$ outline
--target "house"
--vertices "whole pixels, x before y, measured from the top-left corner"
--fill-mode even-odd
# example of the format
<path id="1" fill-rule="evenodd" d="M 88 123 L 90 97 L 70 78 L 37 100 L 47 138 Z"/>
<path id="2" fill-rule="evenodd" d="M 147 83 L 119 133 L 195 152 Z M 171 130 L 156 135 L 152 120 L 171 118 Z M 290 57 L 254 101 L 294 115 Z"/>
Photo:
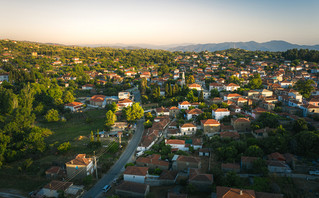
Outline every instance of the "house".
<path id="1" fill-rule="evenodd" d="M 248 104 L 249 100 L 245 98 L 240 97 L 232 99 L 236 104 L 237 105 L 240 107 L 244 107 L 243 106 Z"/>
<path id="2" fill-rule="evenodd" d="M 282 161 L 286 161 L 286 158 L 284 157 L 285 156 L 277 152 L 273 152 L 275 153 L 272 153 L 267 156 L 268 160 L 273 160 Z"/>
<path id="3" fill-rule="evenodd" d="M 257 157 L 241 156 L 241 165 L 240 163 L 241 169 L 245 170 L 252 169 L 253 165 L 253 162 L 257 160 L 258 159 Z"/>
<path id="4" fill-rule="evenodd" d="M 97 107 L 99 107 L 104 108 L 106 105 L 106 96 L 102 95 L 95 95 L 91 97 L 90 102 L 90 106 Z"/>
<path id="5" fill-rule="evenodd" d="M 288 88 L 293 86 L 292 82 L 290 81 L 285 80 L 280 82 L 280 86 L 283 88 Z"/>
<path id="6" fill-rule="evenodd" d="M 268 89 L 264 89 L 260 91 L 260 95 L 264 96 L 265 97 L 271 97 L 273 95 L 273 91 L 267 90 Z"/>
<path id="7" fill-rule="evenodd" d="M 224 90 L 224 85 L 220 83 L 210 83 L 209 87 L 209 91 L 213 90 L 214 89 L 218 89 L 216 90 L 220 91 Z"/>
<path id="8" fill-rule="evenodd" d="M 236 132 L 225 131 L 224 132 L 220 132 L 220 138 L 223 138 L 221 139 L 225 138 L 236 139 L 236 140 L 240 138 L 240 137 L 239 133 L 235 131 Z"/>
<path id="9" fill-rule="evenodd" d="M 9 73 L 1 73 L 0 76 L 0 82 L 6 81 L 9 82 Z"/>
<path id="10" fill-rule="evenodd" d="M 222 163 L 221 166 L 221 170 L 224 172 L 228 172 L 232 171 L 238 173 L 240 172 L 240 164 L 234 163 Z"/>
<path id="11" fill-rule="evenodd" d="M 200 158 L 191 156 L 185 156 L 179 155 L 181 156 L 178 156 L 174 164 L 174 161 L 173 164 L 173 169 L 176 170 L 180 171 L 187 170 L 190 168 L 200 169 L 201 167 L 201 162 Z"/>
<path id="12" fill-rule="evenodd" d="M 60 175 L 61 175 L 63 171 L 62 171 L 61 167 L 57 166 L 54 166 L 50 167 L 47 171 L 46 169 L 45 174 L 47 178 L 56 178 Z"/>
<path id="13" fill-rule="evenodd" d="M 224 86 L 226 91 L 235 91 L 240 88 L 240 86 L 234 83 L 229 83 L 229 84 Z"/>
<path id="14" fill-rule="evenodd" d="M 130 92 L 124 91 L 120 92 L 118 92 L 118 97 L 120 100 L 125 99 L 130 99 L 131 95 Z"/>
<path id="15" fill-rule="evenodd" d="M 172 149 L 182 150 L 183 151 L 188 151 L 189 149 L 190 148 L 186 147 L 185 140 L 173 139 L 165 139 L 165 143 L 166 145 L 170 145 Z"/>
<path id="16" fill-rule="evenodd" d="M 188 88 L 191 90 L 192 89 L 196 89 L 198 91 L 202 91 L 203 90 L 202 86 L 196 83 L 194 83 L 189 85 L 188 84 Z"/>
<path id="17" fill-rule="evenodd" d="M 262 192 L 255 192 L 254 190 L 240 189 L 228 187 L 217 186 L 216 189 L 216 198 L 282 198 L 284 197 L 283 194 L 266 193 Z"/>
<path id="18" fill-rule="evenodd" d="M 93 84 L 87 84 L 82 86 L 82 90 L 91 90 L 95 87 L 94 86 Z"/>
<path id="19" fill-rule="evenodd" d="M 133 104 L 133 102 L 129 99 L 122 99 L 118 101 L 118 106 L 121 107 L 126 107 L 134 105 Z"/>
<path id="20" fill-rule="evenodd" d="M 49 197 L 59 197 L 60 191 L 65 192 L 74 184 L 71 182 L 65 182 L 61 181 L 53 180 L 52 181 L 43 187 L 37 194 L 37 196 L 42 197 L 40 196 Z"/>
<path id="21" fill-rule="evenodd" d="M 187 116 L 187 120 L 194 119 L 198 116 L 203 113 L 203 111 L 199 109 L 195 108 L 197 109 L 187 110 L 185 112 Z"/>
<path id="22" fill-rule="evenodd" d="M 71 178 L 75 176 L 75 178 L 83 178 L 87 176 L 92 174 L 96 167 L 94 167 L 92 158 L 86 158 L 86 154 L 78 154 L 74 159 L 66 163 L 66 169 L 67 175 L 70 179 Z"/>
<path id="23" fill-rule="evenodd" d="M 308 104 L 319 107 L 319 98 L 311 98 L 308 102 Z"/>
<path id="24" fill-rule="evenodd" d="M 188 101 L 184 101 L 180 103 L 178 103 L 178 107 L 179 109 L 183 109 L 188 110 L 191 105 L 192 107 L 191 103 L 188 102 Z"/>
<path id="25" fill-rule="evenodd" d="M 243 97 L 239 94 L 235 93 L 231 93 L 224 96 L 224 101 L 238 98 Z"/>
<path id="26" fill-rule="evenodd" d="M 83 107 L 84 104 L 80 102 L 72 102 L 64 105 L 65 109 L 69 109 L 72 111 L 70 112 L 75 112 L 79 110 Z"/>
<path id="27" fill-rule="evenodd" d="M 180 110 L 178 107 L 174 106 L 173 106 L 169 108 L 169 116 L 172 118 L 177 118 L 175 117 L 179 114 Z"/>
<path id="28" fill-rule="evenodd" d="M 160 184 L 163 185 L 172 185 L 176 183 L 178 173 L 177 171 L 169 170 L 163 170 L 159 178 L 158 179 L 160 180 Z"/>
<path id="29" fill-rule="evenodd" d="M 240 132 L 244 132 L 252 130 L 251 129 L 251 125 L 250 127 L 251 123 L 250 120 L 247 118 L 232 118 L 231 120 L 231 124 L 234 128 L 236 130 Z"/>
<path id="30" fill-rule="evenodd" d="M 210 150 L 207 148 L 202 148 L 198 150 L 199 157 L 200 156 L 210 156 Z"/>
<path id="31" fill-rule="evenodd" d="M 168 170 L 169 166 L 169 162 L 162 160 L 161 159 L 161 155 L 157 154 L 155 154 L 145 157 L 139 157 L 136 161 L 136 166 L 142 166 L 148 167 L 152 169 L 154 169 L 158 168 L 162 170 Z"/>
<path id="32" fill-rule="evenodd" d="M 261 114 L 269 111 L 266 111 L 268 110 L 258 107 L 252 110 L 252 116 L 254 119 L 258 119 Z"/>
<path id="33" fill-rule="evenodd" d="M 196 187 L 199 191 L 204 192 L 209 192 L 213 183 L 213 175 L 211 174 L 206 174 L 200 173 L 198 169 L 190 168 L 189 171 L 189 184 L 191 184 Z"/>
<path id="34" fill-rule="evenodd" d="M 268 133 L 272 130 L 268 127 L 264 128 L 252 131 L 252 134 L 255 138 L 259 139 L 260 138 L 264 138 L 268 137 Z"/>
<path id="35" fill-rule="evenodd" d="M 205 134 L 208 135 L 215 133 L 220 131 L 220 124 L 217 120 L 213 119 L 208 119 L 204 120 L 201 120 L 201 125 Z"/>
<path id="36" fill-rule="evenodd" d="M 169 109 L 162 107 L 154 109 L 156 110 L 156 116 L 169 116 L 170 114 L 170 113 Z"/>
<path id="37" fill-rule="evenodd" d="M 134 77 L 136 74 L 136 72 L 132 71 L 127 71 L 123 74 L 126 76 L 130 77 Z"/>
<path id="38" fill-rule="evenodd" d="M 140 183 L 144 184 L 145 182 L 146 177 L 148 174 L 148 169 L 150 168 L 146 167 L 128 166 L 127 166 L 123 174 L 124 176 L 124 181 L 139 183 Z"/>
<path id="39" fill-rule="evenodd" d="M 273 160 L 268 160 L 267 163 L 267 165 L 269 172 L 274 173 L 291 173 L 291 170 L 287 163 L 285 161 Z"/>
<path id="40" fill-rule="evenodd" d="M 212 110 L 212 114 L 216 120 L 220 120 L 224 118 L 225 116 L 229 116 L 230 115 L 230 111 L 228 109 L 224 108 L 219 108 L 215 110 Z"/>
<path id="41" fill-rule="evenodd" d="M 149 194 L 150 188 L 150 186 L 146 184 L 140 183 L 136 183 L 127 181 L 123 181 L 122 183 L 118 185 L 115 189 L 115 193 L 121 197 L 129 197 L 138 198 L 142 198 L 146 197 L 147 194 Z"/>
<path id="42" fill-rule="evenodd" d="M 190 123 L 187 123 L 183 124 L 180 128 L 181 133 L 184 135 L 194 135 L 196 132 L 197 128 L 194 124 Z"/>

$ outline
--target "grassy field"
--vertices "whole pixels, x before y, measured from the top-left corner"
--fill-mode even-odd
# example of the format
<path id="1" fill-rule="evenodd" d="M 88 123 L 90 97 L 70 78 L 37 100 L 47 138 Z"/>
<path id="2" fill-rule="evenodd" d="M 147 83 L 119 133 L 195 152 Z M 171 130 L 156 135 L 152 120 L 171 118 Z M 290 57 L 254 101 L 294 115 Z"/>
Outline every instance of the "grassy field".
<path id="1" fill-rule="evenodd" d="M 48 123 L 44 122 L 42 123 L 38 123 L 38 125 L 45 128 L 49 128 L 53 133 L 50 137 L 47 138 L 47 143 L 49 144 L 56 143 L 60 143 L 68 141 L 72 142 L 77 140 L 80 136 L 84 136 L 88 137 L 93 130 L 95 134 L 98 129 L 103 130 L 103 126 L 104 124 L 106 111 L 102 109 L 98 109 L 96 110 L 92 110 L 86 111 L 82 113 L 78 113 L 72 114 L 71 118 L 65 122 Z"/>

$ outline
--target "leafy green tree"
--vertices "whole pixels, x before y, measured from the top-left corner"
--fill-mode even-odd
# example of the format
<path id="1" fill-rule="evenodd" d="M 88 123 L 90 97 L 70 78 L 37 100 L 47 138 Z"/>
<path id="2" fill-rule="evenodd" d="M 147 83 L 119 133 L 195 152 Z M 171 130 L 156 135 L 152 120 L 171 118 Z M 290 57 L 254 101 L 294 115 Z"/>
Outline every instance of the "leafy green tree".
<path id="1" fill-rule="evenodd" d="M 44 116 L 47 122 L 55 122 L 59 121 L 59 115 L 58 111 L 54 109 L 50 109 L 45 116 Z"/>
<path id="2" fill-rule="evenodd" d="M 69 91 L 65 91 L 67 92 L 64 92 L 63 97 L 63 102 L 65 103 L 69 103 L 74 102 L 74 98 L 73 94 Z"/>
<path id="3" fill-rule="evenodd" d="M 306 119 L 300 118 L 298 120 L 294 121 L 293 126 L 293 131 L 296 133 L 298 133 L 302 131 L 307 131 L 308 129 L 308 123 L 304 120 Z"/>
<path id="4" fill-rule="evenodd" d="M 152 125 L 153 123 L 149 120 L 148 120 L 143 123 L 143 124 L 145 128 L 149 128 L 153 126 Z"/>
<path id="5" fill-rule="evenodd" d="M 215 88 L 211 90 L 211 98 L 218 97 L 219 97 L 219 93 L 218 89 Z"/>
<path id="6" fill-rule="evenodd" d="M 249 146 L 245 153 L 245 155 L 252 157 L 263 157 L 263 153 L 264 155 L 263 151 L 259 146 L 255 145 L 250 145 L 252 146 Z"/>
<path id="7" fill-rule="evenodd" d="M 198 101 L 203 102 L 204 100 L 204 98 L 203 91 L 201 91 L 199 96 Z"/>
<path id="8" fill-rule="evenodd" d="M 105 126 L 107 127 L 111 127 L 116 121 L 117 119 L 116 115 L 112 112 L 114 111 L 109 110 L 106 114 Z"/>
<path id="9" fill-rule="evenodd" d="M 57 148 L 60 153 L 64 153 L 70 149 L 71 147 L 71 146 L 70 142 L 65 142 L 61 144 L 57 147 L 59 148 Z"/>
<path id="10" fill-rule="evenodd" d="M 189 84 L 191 84 L 195 82 L 194 76 L 193 75 L 189 75 L 186 79 L 186 83 Z"/>
<path id="11" fill-rule="evenodd" d="M 260 76 L 257 72 L 257 74 L 253 74 L 255 75 L 249 80 L 248 87 L 251 89 L 257 89 L 261 88 L 262 84 L 262 81 Z"/>
<path id="12" fill-rule="evenodd" d="M 313 90 L 314 90 L 314 86 L 311 86 L 315 84 L 316 83 L 312 80 L 298 80 L 294 87 L 303 97 L 308 98 L 310 97 Z"/>
<path id="13" fill-rule="evenodd" d="M 139 103 L 133 103 L 133 105 L 125 108 L 123 109 L 123 113 L 125 117 L 127 120 L 127 121 L 131 122 L 141 118 L 144 116 L 144 111 L 142 107 L 141 107 Z"/>

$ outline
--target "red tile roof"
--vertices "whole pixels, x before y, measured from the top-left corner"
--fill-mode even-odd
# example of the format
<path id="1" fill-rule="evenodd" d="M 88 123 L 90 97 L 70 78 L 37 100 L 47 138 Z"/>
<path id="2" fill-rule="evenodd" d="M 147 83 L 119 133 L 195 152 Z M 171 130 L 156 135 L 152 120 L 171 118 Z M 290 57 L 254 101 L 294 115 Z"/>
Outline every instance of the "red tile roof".
<path id="1" fill-rule="evenodd" d="M 185 140 L 172 139 L 168 139 L 166 142 L 166 144 L 176 144 L 185 145 Z"/>
<path id="2" fill-rule="evenodd" d="M 124 170 L 124 174 L 133 175 L 146 176 L 148 172 L 148 169 L 150 168 L 146 167 L 141 167 L 131 166 L 127 166 L 125 172 Z"/>
<path id="3" fill-rule="evenodd" d="M 186 123 L 182 125 L 181 128 L 195 127 L 196 127 L 194 124 L 190 123 Z"/>
<path id="4" fill-rule="evenodd" d="M 90 101 L 99 102 L 103 102 L 106 96 L 102 95 L 95 95 L 91 97 Z"/>
<path id="5" fill-rule="evenodd" d="M 80 106 L 84 104 L 80 102 L 72 102 L 64 105 L 66 106 L 70 106 L 74 107 L 75 106 Z"/>
<path id="6" fill-rule="evenodd" d="M 201 120 L 201 123 L 204 125 L 220 125 L 219 121 L 218 121 L 214 119 L 208 119 L 204 120 Z"/>

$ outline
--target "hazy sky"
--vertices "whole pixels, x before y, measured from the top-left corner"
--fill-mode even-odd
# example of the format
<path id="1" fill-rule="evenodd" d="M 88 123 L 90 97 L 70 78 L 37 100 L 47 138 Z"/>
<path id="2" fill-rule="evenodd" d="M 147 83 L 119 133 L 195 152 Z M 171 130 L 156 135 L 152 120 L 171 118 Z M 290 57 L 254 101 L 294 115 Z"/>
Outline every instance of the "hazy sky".
<path id="1" fill-rule="evenodd" d="M 117 43 L 134 44 L 170 44 L 193 43 L 214 43 L 232 41 L 252 41 L 263 42 L 271 40 L 283 40 L 298 44 L 319 44 L 319 0 L 159 0 L 155 1 L 151 0 L 0 0 L 0 38 L 45 42 L 53 42 L 65 44 L 113 44 Z"/>

